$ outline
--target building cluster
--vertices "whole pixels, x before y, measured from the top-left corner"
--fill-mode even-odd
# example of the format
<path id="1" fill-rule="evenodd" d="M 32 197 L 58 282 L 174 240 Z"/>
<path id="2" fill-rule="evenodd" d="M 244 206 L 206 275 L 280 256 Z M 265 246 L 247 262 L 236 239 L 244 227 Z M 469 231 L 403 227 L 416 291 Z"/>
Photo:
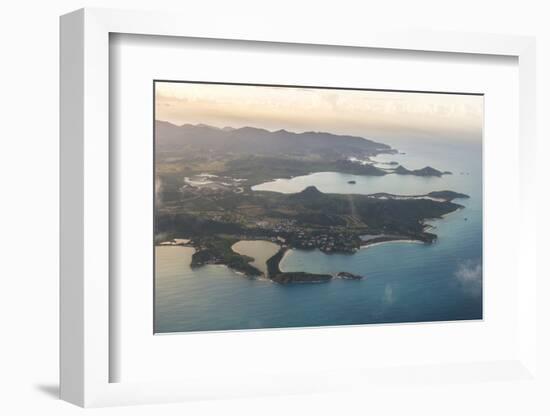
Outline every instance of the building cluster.
<path id="1" fill-rule="evenodd" d="M 326 253 L 352 253 L 356 251 L 358 247 L 353 237 L 344 233 L 324 234 L 326 233 L 316 234 L 308 233 L 303 231 L 299 231 L 289 238 L 291 245 L 297 248 L 311 249 L 316 248 Z"/>

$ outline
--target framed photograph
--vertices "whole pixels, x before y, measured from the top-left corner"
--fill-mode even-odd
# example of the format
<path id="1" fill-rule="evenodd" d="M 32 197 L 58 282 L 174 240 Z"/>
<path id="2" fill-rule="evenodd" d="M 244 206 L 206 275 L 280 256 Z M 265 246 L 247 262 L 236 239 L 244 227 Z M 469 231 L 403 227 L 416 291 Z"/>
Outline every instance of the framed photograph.
<path id="1" fill-rule="evenodd" d="M 384 33 L 373 31 L 327 35 L 320 26 L 307 33 L 289 26 L 284 32 L 269 24 L 243 26 L 244 33 L 235 33 L 227 22 L 209 26 L 165 14 L 86 9 L 61 17 L 61 397 L 84 407 L 272 394 L 332 391 L 336 389 L 376 388 L 379 383 L 416 383 L 433 379 L 466 382 L 536 380 L 536 272 L 533 246 L 536 219 L 530 215 L 534 132 L 534 42 L 531 38 L 469 34 Z"/>
<path id="2" fill-rule="evenodd" d="M 482 178 L 483 94 L 415 92 L 263 85 L 220 84 L 156 80 L 154 84 L 155 116 L 155 333 L 219 330 L 277 328 L 483 319 L 482 250 L 483 209 Z"/>

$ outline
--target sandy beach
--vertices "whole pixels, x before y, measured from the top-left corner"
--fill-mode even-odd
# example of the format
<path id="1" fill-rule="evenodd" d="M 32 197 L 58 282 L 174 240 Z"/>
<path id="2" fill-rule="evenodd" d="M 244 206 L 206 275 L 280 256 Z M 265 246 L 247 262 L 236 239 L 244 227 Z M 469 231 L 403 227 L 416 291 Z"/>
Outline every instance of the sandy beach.
<path id="1" fill-rule="evenodd" d="M 426 244 L 423 242 L 418 240 L 406 239 L 395 239 L 397 240 L 392 240 L 376 242 L 375 243 L 365 244 L 360 246 L 360 249 L 365 249 L 379 245 L 393 243 L 409 243 L 422 244 Z"/>

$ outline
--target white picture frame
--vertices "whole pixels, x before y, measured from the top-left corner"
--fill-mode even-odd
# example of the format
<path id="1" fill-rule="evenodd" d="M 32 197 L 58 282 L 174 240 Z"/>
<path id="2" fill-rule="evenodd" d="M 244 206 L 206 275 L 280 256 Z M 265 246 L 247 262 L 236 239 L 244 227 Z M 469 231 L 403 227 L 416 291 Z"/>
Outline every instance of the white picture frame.
<path id="1" fill-rule="evenodd" d="M 519 142 L 521 218 L 519 237 L 519 265 L 522 275 L 517 295 L 518 309 L 518 354 L 510 360 L 457 365 L 449 363 L 424 368 L 420 365 L 413 378 L 432 379 L 438 374 L 448 378 L 474 382 L 479 381 L 471 372 L 497 373 L 520 379 L 536 377 L 536 321 L 536 251 L 532 245 L 535 240 L 536 218 L 531 213 L 536 212 L 532 176 L 535 157 L 535 44 L 534 38 L 503 35 L 413 32 L 383 32 L 372 29 L 352 29 L 330 33 L 322 27 L 284 27 L 265 21 L 244 21 L 239 26 L 220 18 L 206 26 L 202 20 L 172 14 L 98 9 L 82 9 L 61 17 L 61 324 L 61 398 L 82 407 L 181 401 L 198 398 L 231 397 L 259 394 L 315 392 L 342 388 L 351 383 L 377 383 L 410 377 L 410 371 L 383 368 L 364 374 L 342 369 L 321 382 L 312 374 L 299 377 L 282 373 L 253 383 L 235 382 L 233 374 L 221 374 L 217 382 L 207 378 L 143 383 L 110 382 L 109 367 L 115 357 L 110 349 L 110 269 L 112 265 L 109 255 L 110 200 L 109 115 L 109 36 L 114 33 L 318 45 L 509 56 L 517 57 L 519 64 Z"/>

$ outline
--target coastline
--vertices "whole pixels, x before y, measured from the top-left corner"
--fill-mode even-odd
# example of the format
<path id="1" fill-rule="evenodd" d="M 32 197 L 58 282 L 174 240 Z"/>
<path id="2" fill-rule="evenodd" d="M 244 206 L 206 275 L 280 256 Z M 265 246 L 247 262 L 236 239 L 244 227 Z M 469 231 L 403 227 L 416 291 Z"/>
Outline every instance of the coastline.
<path id="1" fill-rule="evenodd" d="M 278 267 L 282 272 L 286 272 L 285 270 L 281 269 L 281 265 L 286 258 L 294 249 L 287 249 L 284 253 L 281 259 L 280 259 Z"/>
<path id="2" fill-rule="evenodd" d="M 274 273 L 281 274 L 294 273 L 296 272 L 289 272 L 281 268 L 281 266 L 285 259 L 294 251 L 299 249 L 284 247 L 281 245 L 268 240 L 260 239 L 256 239 L 253 241 L 267 241 L 279 245 L 279 251 L 267 259 L 266 264 L 275 257 L 280 256 L 281 257 L 275 266 L 278 270 Z M 420 240 L 399 238 L 401 239 L 392 239 L 384 241 L 377 241 L 370 243 L 366 243 L 359 246 L 359 250 L 363 250 L 372 247 L 385 244 L 394 243 L 404 243 L 427 244 L 426 242 Z M 228 268 L 237 274 L 245 277 L 274 282 L 275 281 L 269 277 L 269 271 L 267 274 L 263 272 L 258 276 L 252 276 L 227 264 L 221 263 L 210 263 L 209 266 L 220 266 Z M 166 245 L 163 247 L 187 247 L 196 249 L 190 245 Z M 318 281 L 312 281 L 306 282 L 295 282 L 298 283 L 313 283 L 322 282 L 322 280 Z M 282 249 L 284 251 L 281 256 Z M 323 254 L 327 255 L 329 254 L 325 253 Z"/>
<path id="3" fill-rule="evenodd" d="M 335 276 L 331 276 L 324 274 L 315 274 L 304 272 L 288 272 L 281 269 L 281 265 L 289 253 L 300 248 L 293 248 L 275 241 L 271 238 L 253 237 L 247 237 L 244 239 L 239 239 L 230 246 L 230 250 L 234 253 L 250 259 L 245 266 L 253 271 L 248 273 L 245 268 L 237 267 L 219 260 L 202 264 L 219 265 L 223 265 L 239 275 L 245 276 L 251 278 L 257 278 L 278 283 L 319 283 L 331 280 Z M 253 264 L 256 260 L 254 256 L 234 250 L 236 244 L 247 241 L 260 241 L 270 243 L 279 247 L 278 251 L 274 254 L 265 260 L 266 270 Z M 353 254 L 359 250 L 362 250 L 379 245 L 391 243 L 407 243 L 426 244 L 431 243 L 437 239 L 437 235 L 427 236 L 432 237 L 425 240 L 412 238 L 408 238 L 405 236 L 382 236 L 375 237 L 362 243 L 354 251 L 347 254 Z M 197 253 L 197 248 L 193 243 L 192 239 L 176 238 L 155 244 L 157 246 L 172 247 L 176 246 L 183 247 L 192 247 Z M 441 220 L 449 215 L 466 208 L 459 204 L 456 209 L 437 217 L 427 219 L 427 221 L 434 221 Z M 424 224 L 424 230 L 436 228 L 434 224 Z M 324 250 L 319 250 L 325 254 L 333 254 L 322 251 Z M 320 280 L 315 280 L 316 276 Z M 269 271 L 271 266 L 272 272 Z"/>
<path id="4" fill-rule="evenodd" d="M 250 275 L 243 271 L 224 263 L 216 262 L 203 264 L 205 265 L 226 267 L 240 276 L 273 282 L 277 282 L 270 276 L 268 263 L 278 256 L 281 256 L 276 265 L 272 265 L 275 269 L 273 275 L 275 276 L 279 274 L 284 275 L 298 273 L 310 274 L 303 272 L 289 272 L 281 268 L 282 263 L 293 251 L 301 249 L 288 247 L 272 241 L 269 239 L 256 238 L 252 239 L 242 240 L 237 241 L 265 241 L 276 245 L 280 248 L 275 254 L 266 260 L 267 273 L 261 270 L 259 275 Z M 388 239 L 383 241 L 374 238 L 372 242 L 367 242 L 359 246 L 359 250 L 363 250 L 372 247 L 384 244 L 395 243 L 407 243 L 426 244 L 428 243 L 420 240 L 403 238 Z M 156 244 L 157 247 L 184 247 L 191 248 L 196 252 L 196 247 L 189 243 L 183 244 Z M 320 280 L 298 281 L 292 283 L 320 283 L 328 280 L 325 278 Z M 247 263 L 256 268 L 258 267 L 252 265 L 255 259 Z M 242 256 L 242 253 L 234 252 Z M 330 254 L 320 251 L 326 255 Z M 233 243 L 231 250 L 236 243 Z"/>
<path id="5" fill-rule="evenodd" d="M 409 239 L 394 239 L 396 240 L 379 241 L 371 243 L 367 243 L 360 246 L 360 250 L 363 250 L 372 247 L 385 244 L 394 243 L 404 243 L 425 244 L 429 244 L 427 243 L 419 240 Z"/>
<path id="6" fill-rule="evenodd" d="M 434 220 L 443 219 L 451 215 L 464 209 L 465 209 L 465 206 L 459 205 L 459 207 L 453 211 L 443 214 L 440 217 L 431 219 L 426 219 L 426 221 L 432 221 Z"/>

